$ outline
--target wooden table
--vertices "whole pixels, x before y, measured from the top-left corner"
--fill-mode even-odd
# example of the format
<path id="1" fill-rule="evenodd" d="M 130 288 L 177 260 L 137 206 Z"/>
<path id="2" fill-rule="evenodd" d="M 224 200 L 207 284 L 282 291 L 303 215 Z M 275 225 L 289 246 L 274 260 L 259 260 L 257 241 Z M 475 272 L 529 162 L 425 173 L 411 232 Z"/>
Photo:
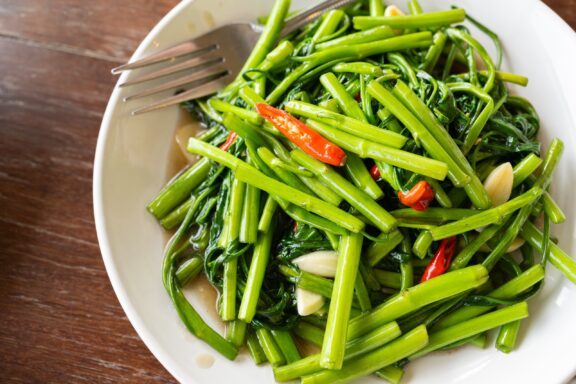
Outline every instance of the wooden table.
<path id="1" fill-rule="evenodd" d="M 109 69 L 126 61 L 137 45 L 162 16 L 179 1 L 175 0 L 88 1 L 84 0 L 0 0 L 0 382 L 70 383 L 169 382 L 175 381 L 145 347 L 127 320 L 112 290 L 101 259 L 96 237 L 92 209 L 92 166 L 97 136 L 104 109 L 115 82 Z M 576 0 L 546 0 L 548 4 L 576 29 Z"/>

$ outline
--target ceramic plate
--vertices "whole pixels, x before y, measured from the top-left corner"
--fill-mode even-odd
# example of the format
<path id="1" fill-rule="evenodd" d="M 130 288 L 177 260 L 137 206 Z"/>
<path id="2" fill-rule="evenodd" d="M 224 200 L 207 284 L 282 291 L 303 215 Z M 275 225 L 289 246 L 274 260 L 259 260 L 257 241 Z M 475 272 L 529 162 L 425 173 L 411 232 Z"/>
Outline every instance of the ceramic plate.
<path id="1" fill-rule="evenodd" d="M 161 259 L 165 236 L 159 225 L 144 208 L 168 179 L 167 161 L 175 129 L 180 117 L 177 106 L 132 118 L 129 111 L 151 99 L 123 103 L 126 90 L 116 87 L 109 101 L 98 139 L 94 171 L 94 205 L 96 224 L 101 251 L 112 285 L 131 323 L 150 350 L 174 377 L 184 383 L 222 383 L 234 376 L 234 383 L 274 383 L 270 366 L 256 367 L 245 353 L 232 363 L 219 356 L 185 329 L 174 310 L 161 282 Z M 569 219 L 553 229 L 562 247 L 572 255 L 576 254 L 574 184 L 576 177 L 576 34 L 556 15 L 538 0 L 441 1 L 423 2 L 425 10 L 446 9 L 455 3 L 489 26 L 500 35 L 505 48 L 504 69 L 528 76 L 530 80 L 528 87 L 513 90 L 533 102 L 542 119 L 541 138 L 545 145 L 555 136 L 565 141 L 566 150 L 556 172 L 553 194 Z M 463 348 L 456 353 L 437 353 L 409 364 L 404 383 L 559 383 L 568 381 L 576 372 L 576 288 L 551 267 L 548 271 L 545 288 L 538 297 L 530 302 L 531 317 L 524 324 L 518 350 L 508 355 L 490 349 Z M 273 1 L 253 0 L 192 0 L 180 3 L 150 32 L 135 53 L 133 59 L 197 35 L 213 27 L 235 21 L 251 21 L 269 11 Z M 210 308 L 192 297 L 204 318 L 214 320 Z M 292 7 L 302 9 L 307 2 L 295 0 Z M 366 379 L 362 382 L 382 382 L 375 379 Z M 130 76 L 122 75 L 120 82 Z M 483 40 L 488 48 L 490 41 Z"/>

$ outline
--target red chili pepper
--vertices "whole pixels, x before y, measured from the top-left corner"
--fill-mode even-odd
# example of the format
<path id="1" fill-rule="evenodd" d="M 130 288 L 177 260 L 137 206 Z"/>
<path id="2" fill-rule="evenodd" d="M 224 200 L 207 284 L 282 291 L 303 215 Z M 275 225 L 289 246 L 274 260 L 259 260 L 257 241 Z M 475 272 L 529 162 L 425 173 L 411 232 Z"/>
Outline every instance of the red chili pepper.
<path id="1" fill-rule="evenodd" d="M 298 229 L 298 223 L 295 221 L 293 224 L 292 230 L 295 235 Z"/>
<path id="2" fill-rule="evenodd" d="M 370 174 L 371 176 L 374 180 L 378 180 L 379 179 L 381 175 L 380 176 L 380 171 L 376 164 L 374 164 L 370 170 Z"/>
<path id="3" fill-rule="evenodd" d="M 284 111 L 263 103 L 257 103 L 255 106 L 259 114 L 271 123 L 285 136 L 311 157 L 328 164 L 336 166 L 343 166 L 346 159 L 346 154 L 341 148 L 328 140 L 293 116 Z"/>
<path id="4" fill-rule="evenodd" d="M 227 139 L 219 148 L 224 151 L 227 151 L 234 142 L 237 136 L 236 132 L 232 131 L 231 131 Z"/>
<path id="5" fill-rule="evenodd" d="M 425 211 L 428 207 L 431 202 L 434 198 L 434 192 L 430 185 L 425 181 L 421 181 L 416 184 L 406 193 L 399 191 L 398 193 L 398 197 L 401 203 L 414 209 L 418 211 Z"/>
<path id="6" fill-rule="evenodd" d="M 450 265 L 455 252 L 456 244 L 456 235 L 442 240 L 434 256 L 426 268 L 421 278 L 420 282 L 423 282 L 440 275 L 444 273 L 448 269 Z"/>

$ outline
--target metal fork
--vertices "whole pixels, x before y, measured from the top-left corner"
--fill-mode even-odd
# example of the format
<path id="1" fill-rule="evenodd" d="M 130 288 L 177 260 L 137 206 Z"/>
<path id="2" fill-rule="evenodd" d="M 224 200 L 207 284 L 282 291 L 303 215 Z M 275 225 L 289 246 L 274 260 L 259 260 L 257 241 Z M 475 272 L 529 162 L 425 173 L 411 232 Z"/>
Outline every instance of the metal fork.
<path id="1" fill-rule="evenodd" d="M 221 89 L 235 79 L 263 30 L 263 26 L 250 23 L 234 23 L 220 27 L 200 36 L 171 47 L 138 60 L 112 69 L 112 74 L 118 74 L 124 71 L 131 70 L 166 61 L 172 62 L 171 64 L 125 81 L 118 86 L 125 87 L 157 79 L 180 72 L 187 71 L 180 77 L 164 82 L 128 96 L 122 100 L 127 101 L 136 99 L 172 89 L 178 90 L 188 86 L 186 91 L 165 98 L 134 110 L 133 115 L 144 113 L 189 100 L 209 95 Z M 327 11 L 345 6 L 358 0 L 327 0 L 287 20 L 280 37 L 284 37 L 317 18 Z M 191 56 L 183 61 L 174 62 L 177 57 L 186 56 Z"/>

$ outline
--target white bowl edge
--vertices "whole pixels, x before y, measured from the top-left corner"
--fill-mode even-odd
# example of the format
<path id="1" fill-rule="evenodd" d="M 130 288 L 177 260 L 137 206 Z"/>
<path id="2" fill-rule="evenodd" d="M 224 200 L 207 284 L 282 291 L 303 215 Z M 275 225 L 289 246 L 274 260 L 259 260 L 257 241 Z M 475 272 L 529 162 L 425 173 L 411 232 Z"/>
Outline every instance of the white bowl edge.
<path id="1" fill-rule="evenodd" d="M 123 284 L 119 278 L 117 269 L 110 249 L 102 207 L 102 177 L 104 150 L 104 146 L 108 133 L 113 115 L 114 105 L 119 101 L 120 89 L 118 85 L 126 79 L 128 73 L 124 72 L 119 78 L 114 88 L 104 114 L 96 146 L 93 176 L 93 205 L 97 237 L 105 267 L 114 291 L 127 317 L 138 335 L 150 351 L 166 370 L 180 382 L 184 382 L 185 373 L 180 371 L 180 366 L 176 364 L 165 364 L 169 357 L 165 354 L 164 350 L 144 325 L 143 322 L 127 294 Z M 183 0 L 168 12 L 153 28 L 139 45 L 129 61 L 133 61 L 142 56 L 145 51 L 152 45 L 155 37 L 177 15 L 195 0 Z"/>

